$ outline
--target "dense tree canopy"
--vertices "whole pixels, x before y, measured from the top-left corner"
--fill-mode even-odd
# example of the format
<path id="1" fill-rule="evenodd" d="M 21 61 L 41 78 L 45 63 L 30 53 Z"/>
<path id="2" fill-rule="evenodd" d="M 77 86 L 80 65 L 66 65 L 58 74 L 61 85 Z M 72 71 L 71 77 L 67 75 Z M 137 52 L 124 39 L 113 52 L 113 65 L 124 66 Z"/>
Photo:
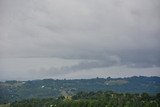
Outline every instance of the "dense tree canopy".
<path id="1" fill-rule="evenodd" d="M 155 96 L 150 95 L 146 93 L 139 94 L 121 93 L 116 93 L 111 91 L 101 92 L 103 91 L 99 91 L 97 92 L 80 92 L 72 96 L 61 96 L 57 98 L 38 99 L 32 99 L 24 100 L 19 102 L 15 102 L 11 104 L 11 107 L 159 107 L 160 105 L 160 94 L 158 94 Z"/>

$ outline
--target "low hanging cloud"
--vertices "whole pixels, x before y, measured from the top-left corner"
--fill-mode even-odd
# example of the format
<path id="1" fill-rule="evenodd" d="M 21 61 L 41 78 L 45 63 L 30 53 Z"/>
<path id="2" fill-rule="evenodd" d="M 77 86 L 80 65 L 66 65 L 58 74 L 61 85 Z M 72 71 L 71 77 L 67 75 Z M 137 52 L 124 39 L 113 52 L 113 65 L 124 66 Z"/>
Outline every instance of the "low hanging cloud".
<path id="1" fill-rule="evenodd" d="M 71 60 L 86 60 L 74 65 L 70 66 L 64 66 L 58 69 L 50 66 L 51 69 L 47 68 L 48 72 L 53 71 L 63 72 L 64 71 L 71 71 L 88 70 L 96 68 L 103 68 L 117 66 L 122 66 L 124 65 L 131 68 L 139 68 L 160 67 L 160 55 L 159 57 L 160 49 L 160 0 L 131 0 L 127 1 L 123 0 L 91 0 L 93 1 L 87 0 L 38 0 L 0 0 L 0 58 L 59 58 Z"/>

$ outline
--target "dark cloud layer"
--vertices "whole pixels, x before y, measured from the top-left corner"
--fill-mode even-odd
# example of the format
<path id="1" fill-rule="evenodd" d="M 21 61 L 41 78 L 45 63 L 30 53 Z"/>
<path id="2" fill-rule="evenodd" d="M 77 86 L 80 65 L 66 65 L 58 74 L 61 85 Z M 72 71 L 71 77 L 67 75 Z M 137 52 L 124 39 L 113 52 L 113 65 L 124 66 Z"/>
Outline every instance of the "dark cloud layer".
<path id="1" fill-rule="evenodd" d="M 91 0 L 44 0 L 0 0 L 0 58 L 50 58 L 54 57 L 67 59 L 84 60 L 78 64 L 70 66 L 66 66 L 59 69 L 48 69 L 48 72 L 53 71 L 63 72 L 64 71 L 74 71 L 85 70 L 89 69 L 110 67 L 117 66 L 126 66 L 132 68 L 139 68 L 160 67 L 160 55 L 159 57 L 160 49 L 160 0 L 127 0 Z"/>

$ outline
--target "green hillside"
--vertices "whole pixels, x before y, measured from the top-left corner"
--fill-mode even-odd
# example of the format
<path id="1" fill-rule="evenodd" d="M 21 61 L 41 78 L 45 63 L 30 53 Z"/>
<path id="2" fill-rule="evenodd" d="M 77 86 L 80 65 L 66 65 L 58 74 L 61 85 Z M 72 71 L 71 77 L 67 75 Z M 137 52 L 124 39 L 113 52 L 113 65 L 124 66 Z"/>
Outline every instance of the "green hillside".
<path id="1" fill-rule="evenodd" d="M 11 104 L 11 107 L 159 107 L 160 105 L 160 94 L 159 94 L 152 96 L 146 93 L 140 94 L 119 93 L 117 93 L 109 91 L 104 92 L 100 91 L 96 92 L 80 92 L 75 95 L 71 96 L 72 97 L 67 96 L 63 96 L 56 98 L 37 99 L 33 99 L 23 100 L 19 102 L 15 102 Z"/>
<path id="2" fill-rule="evenodd" d="M 42 80 L 24 81 L 10 81 L 0 82 L 0 103 L 8 103 L 25 99 L 36 98 L 45 98 L 63 96 L 72 96 L 81 91 L 89 92 L 94 91 L 92 92 L 101 91 L 106 91 L 111 90 L 115 92 L 128 93 L 141 93 L 145 92 L 151 94 L 156 94 L 160 92 L 160 77 L 144 77 L 140 76 L 140 77 L 120 78 L 103 78 L 85 79 L 65 80 L 60 80 L 46 79 Z"/>

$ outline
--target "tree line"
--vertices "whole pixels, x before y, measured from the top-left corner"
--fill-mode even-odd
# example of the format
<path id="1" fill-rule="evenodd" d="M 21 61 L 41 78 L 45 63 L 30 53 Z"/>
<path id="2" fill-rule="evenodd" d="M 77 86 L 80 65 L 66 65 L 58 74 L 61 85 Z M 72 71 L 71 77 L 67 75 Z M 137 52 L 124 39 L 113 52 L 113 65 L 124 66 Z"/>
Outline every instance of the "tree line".
<path id="1" fill-rule="evenodd" d="M 14 107 L 160 107 L 160 93 L 159 93 L 155 95 L 151 95 L 147 93 L 137 94 L 139 93 L 116 93 L 111 91 L 101 92 L 103 91 L 100 91 L 96 92 L 80 92 L 72 96 L 59 96 L 58 98 L 54 98 L 36 99 L 28 99 L 20 101 L 16 101 L 10 104 L 12 105 L 9 106 Z"/>

